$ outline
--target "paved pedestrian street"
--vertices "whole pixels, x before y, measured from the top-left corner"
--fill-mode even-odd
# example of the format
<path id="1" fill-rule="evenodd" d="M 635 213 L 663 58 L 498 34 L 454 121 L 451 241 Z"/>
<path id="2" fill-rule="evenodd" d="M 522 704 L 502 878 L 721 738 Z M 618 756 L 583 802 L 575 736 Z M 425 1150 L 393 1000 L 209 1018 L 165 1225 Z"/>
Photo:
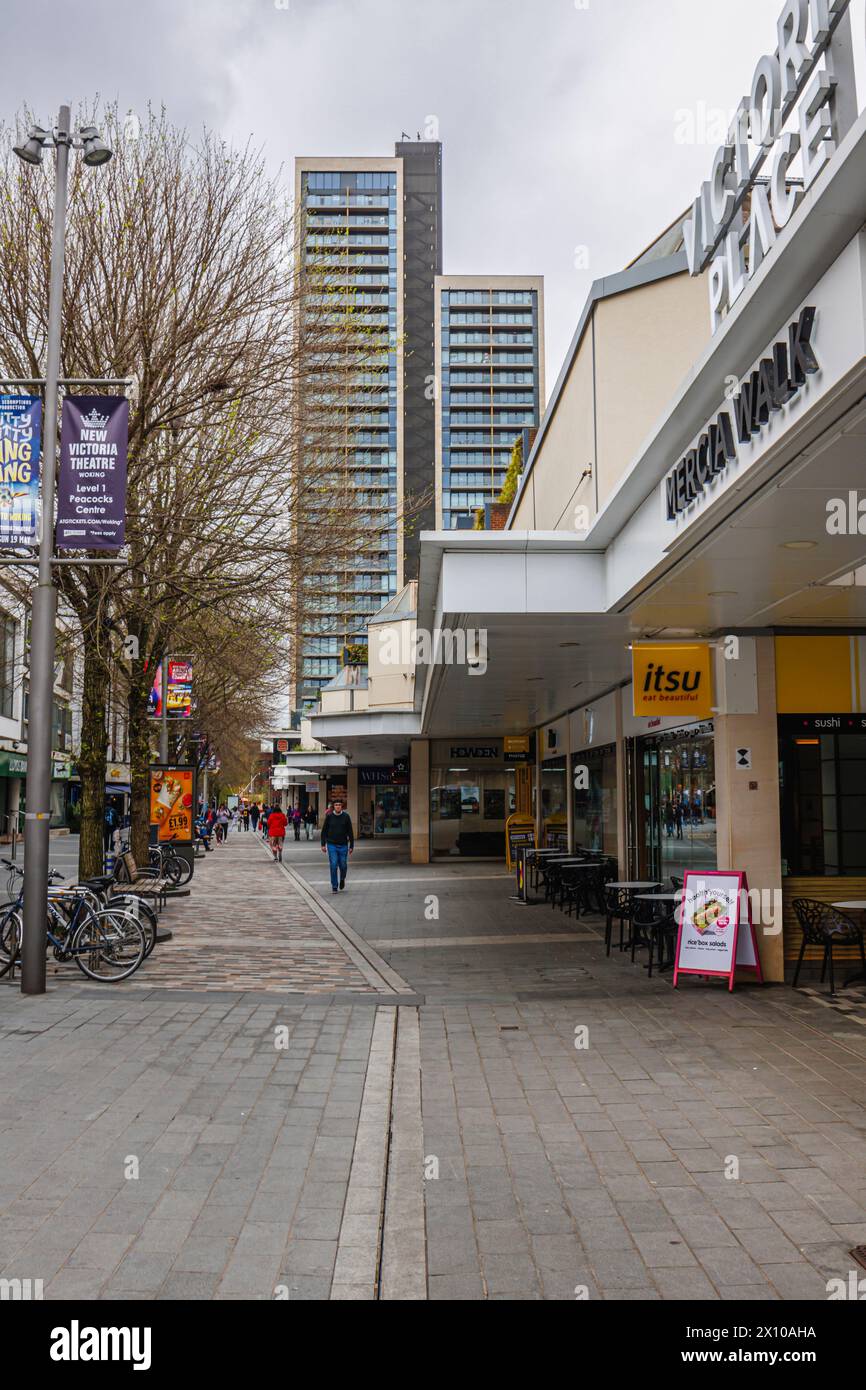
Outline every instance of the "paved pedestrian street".
<path id="1" fill-rule="evenodd" d="M 354 1299 L 827 1300 L 829 1281 L 859 1269 L 850 1252 L 866 1242 L 866 1005 L 861 991 L 846 991 L 844 1010 L 829 1005 L 818 987 L 726 990 L 689 981 L 678 991 L 617 951 L 605 958 L 600 922 L 511 902 L 512 883 L 501 865 L 469 862 L 409 867 L 404 848 L 362 843 L 353 857 L 346 892 L 334 900 L 318 845 L 289 841 L 283 868 L 273 865 L 257 836 L 232 833 L 228 843 L 197 865 L 190 896 L 171 903 L 164 918 L 173 933 L 132 980 L 116 986 L 89 985 L 71 965 L 50 969 L 48 994 L 30 999 L 0 980 L 0 1278 L 42 1280 L 46 1299 Z"/>

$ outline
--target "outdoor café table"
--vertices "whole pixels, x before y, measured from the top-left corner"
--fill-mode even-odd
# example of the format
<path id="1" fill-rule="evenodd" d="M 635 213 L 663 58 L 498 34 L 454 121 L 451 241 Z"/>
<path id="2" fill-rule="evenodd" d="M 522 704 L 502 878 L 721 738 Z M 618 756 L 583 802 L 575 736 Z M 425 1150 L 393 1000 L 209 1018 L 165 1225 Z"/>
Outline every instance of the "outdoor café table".
<path id="1" fill-rule="evenodd" d="M 575 866 L 585 861 L 576 858 L 570 855 L 555 855 L 547 859 L 543 867 L 548 871 L 551 867 L 560 872 L 568 867 Z M 555 906 L 555 888 L 553 894 L 548 894 L 546 886 L 545 898 L 550 895 L 552 906 Z"/>
<path id="2" fill-rule="evenodd" d="M 570 859 L 564 863 L 558 865 L 562 877 L 572 874 L 591 871 L 595 873 L 598 869 L 598 864 L 594 862 L 589 862 L 584 859 Z M 560 896 L 560 906 L 562 906 L 562 901 L 563 895 L 561 891 Z M 578 909 L 577 914 L 579 917 L 579 904 L 576 905 Z"/>
<path id="3" fill-rule="evenodd" d="M 684 892 L 680 891 L 635 894 L 635 901 L 659 903 L 667 906 L 669 910 L 669 917 L 673 920 L 675 916 L 675 908 L 682 902 Z M 661 958 L 662 953 L 660 944 L 659 953 L 660 957 L 659 966 L 659 973 L 672 968 L 673 960 L 665 964 Z M 649 965 L 643 968 L 648 969 Z"/>
<path id="4" fill-rule="evenodd" d="M 661 882 L 657 880 L 627 880 L 604 883 L 605 893 L 609 890 L 626 890 L 631 897 L 641 890 L 648 891 L 661 888 Z M 623 944 L 622 937 L 622 919 L 620 919 L 620 950 L 628 949 L 631 943 L 631 938 Z"/>
<path id="5" fill-rule="evenodd" d="M 862 912 L 866 913 L 866 900 L 851 900 L 842 902 L 835 902 L 830 905 L 839 911 L 858 912 Z M 844 982 L 843 987 L 846 987 L 851 984 L 866 980 L 866 976 L 863 971 L 859 971 L 854 975 L 847 978 Z"/>

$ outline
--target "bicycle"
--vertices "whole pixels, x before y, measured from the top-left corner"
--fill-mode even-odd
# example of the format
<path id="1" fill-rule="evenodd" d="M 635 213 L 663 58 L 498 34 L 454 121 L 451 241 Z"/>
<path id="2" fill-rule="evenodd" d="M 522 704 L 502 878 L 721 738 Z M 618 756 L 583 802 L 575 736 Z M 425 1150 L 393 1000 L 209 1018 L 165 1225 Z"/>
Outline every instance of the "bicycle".
<path id="1" fill-rule="evenodd" d="M 193 872 L 193 864 L 177 854 L 170 843 L 163 845 L 151 846 L 149 852 L 149 861 L 151 866 L 158 869 L 161 877 L 173 887 L 182 887 L 191 879 Z"/>
<path id="2" fill-rule="evenodd" d="M 63 963 L 73 960 L 84 975 L 98 982 L 113 983 L 128 978 L 139 968 L 146 955 L 145 933 L 136 917 L 126 908 L 101 906 L 96 891 L 80 885 L 60 888 L 55 886 L 60 875 L 53 870 L 49 875 L 49 892 L 47 906 L 47 944 L 52 947 L 55 959 Z M 23 883 L 15 903 L 7 905 L 0 920 L 0 978 L 20 963 L 23 936 Z M 23 880 L 23 871 L 16 867 L 16 874 Z"/>
<path id="3" fill-rule="evenodd" d="M 135 917 L 142 929 L 145 939 L 145 959 L 151 954 L 155 946 L 157 938 L 158 917 L 156 911 L 148 901 L 134 892 L 124 890 L 124 886 L 116 881 L 113 874 L 82 880 L 76 887 L 79 893 L 89 892 L 97 899 L 96 909 L 126 910 Z M 9 895 L 15 897 L 17 882 L 23 871 L 14 862 L 7 859 L 0 859 L 0 863 L 8 870 Z M 49 884 L 62 877 L 56 870 L 49 875 Z M 0 904 L 0 917 L 14 904 Z"/>

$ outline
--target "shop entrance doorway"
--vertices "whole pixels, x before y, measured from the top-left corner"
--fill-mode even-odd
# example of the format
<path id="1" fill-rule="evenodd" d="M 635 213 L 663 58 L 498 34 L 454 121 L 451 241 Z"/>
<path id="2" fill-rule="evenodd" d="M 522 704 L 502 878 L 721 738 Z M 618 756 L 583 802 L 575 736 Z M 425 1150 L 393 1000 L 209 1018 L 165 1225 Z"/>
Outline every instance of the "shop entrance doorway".
<path id="1" fill-rule="evenodd" d="M 634 870 L 640 876 L 667 881 L 671 876 L 682 877 L 684 871 L 717 868 L 716 835 L 716 799 L 713 725 L 696 725 L 630 741 L 633 746 L 627 762 L 633 777 Z"/>

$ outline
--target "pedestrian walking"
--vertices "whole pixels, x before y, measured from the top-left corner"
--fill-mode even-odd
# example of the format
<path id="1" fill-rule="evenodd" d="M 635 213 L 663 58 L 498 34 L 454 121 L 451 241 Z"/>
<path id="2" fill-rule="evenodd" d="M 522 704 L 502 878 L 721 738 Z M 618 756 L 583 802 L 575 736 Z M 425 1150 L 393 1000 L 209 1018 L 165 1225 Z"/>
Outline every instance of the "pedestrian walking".
<path id="1" fill-rule="evenodd" d="M 257 803 L 253 803 L 249 810 L 249 817 L 252 827 L 253 832 L 256 833 L 260 814 L 259 808 Z"/>
<path id="2" fill-rule="evenodd" d="M 249 832 L 250 824 L 250 807 L 246 804 L 244 804 L 241 814 L 241 823 L 245 832 Z"/>
<path id="3" fill-rule="evenodd" d="M 291 816 L 294 834 L 294 838 L 296 842 L 300 841 L 302 823 L 303 821 L 302 813 L 299 806 L 295 806 L 292 812 Z"/>
<path id="4" fill-rule="evenodd" d="M 326 815 L 322 826 L 321 837 L 322 852 L 328 855 L 332 891 L 336 893 L 345 888 L 348 863 L 348 856 L 353 853 L 354 841 L 352 822 L 348 813 L 343 811 L 342 802 L 338 797 L 332 801 L 332 807 Z"/>
<path id="5" fill-rule="evenodd" d="M 230 821 L 229 813 L 225 804 L 221 805 L 217 814 L 217 838 L 222 844 L 227 840 Z"/>
<path id="6" fill-rule="evenodd" d="M 273 857 L 275 862 L 282 861 L 283 848 L 287 822 L 287 817 L 279 807 L 270 811 L 267 822 L 268 828 L 268 839 Z"/>
<path id="7" fill-rule="evenodd" d="M 268 836 L 268 822 L 270 814 L 270 807 L 267 805 L 263 805 L 261 812 L 260 821 L 263 839 L 267 840 Z"/>
<path id="8" fill-rule="evenodd" d="M 114 833 L 120 824 L 120 816 L 116 806 L 112 804 L 108 804 L 105 809 L 104 816 L 104 849 L 106 853 L 112 850 Z"/>
<path id="9" fill-rule="evenodd" d="M 307 842 L 311 840 L 317 824 L 317 814 L 311 803 L 307 807 L 304 814 L 304 825 Z"/>

